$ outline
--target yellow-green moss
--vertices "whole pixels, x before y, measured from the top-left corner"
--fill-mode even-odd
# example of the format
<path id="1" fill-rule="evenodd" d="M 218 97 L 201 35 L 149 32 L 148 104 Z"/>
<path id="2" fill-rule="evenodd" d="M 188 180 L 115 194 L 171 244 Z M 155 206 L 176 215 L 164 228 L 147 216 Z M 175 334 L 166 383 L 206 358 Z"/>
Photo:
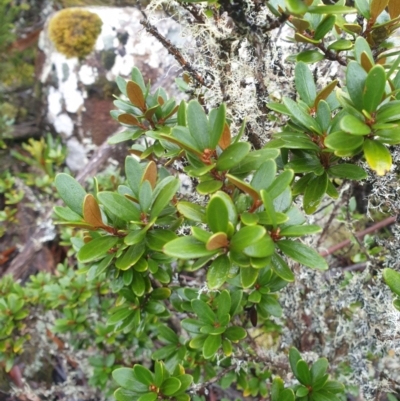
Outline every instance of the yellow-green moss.
<path id="1" fill-rule="evenodd" d="M 74 57 L 83 58 L 90 54 L 101 31 L 102 22 L 98 15 L 82 9 L 76 8 L 70 8 L 58 12 L 51 20 L 49 26 L 49 34 L 57 50 L 69 58 Z"/>

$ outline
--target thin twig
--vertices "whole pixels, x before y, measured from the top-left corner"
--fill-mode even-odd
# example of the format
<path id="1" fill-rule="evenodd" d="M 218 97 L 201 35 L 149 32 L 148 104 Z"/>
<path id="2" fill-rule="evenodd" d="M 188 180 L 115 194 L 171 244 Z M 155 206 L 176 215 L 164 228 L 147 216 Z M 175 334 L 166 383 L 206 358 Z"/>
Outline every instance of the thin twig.
<path id="1" fill-rule="evenodd" d="M 393 216 L 387 218 L 382 221 L 377 223 L 370 227 L 359 232 L 354 234 L 355 238 L 362 239 L 366 235 L 379 230 L 396 222 L 397 216 Z M 351 239 L 347 239 L 335 245 L 330 247 L 327 249 L 320 252 L 320 255 L 324 257 L 329 255 L 351 244 Z"/>
<path id="2" fill-rule="evenodd" d="M 158 40 L 177 61 L 182 67 L 185 70 L 200 84 L 205 87 L 210 88 L 210 84 L 207 84 L 204 79 L 194 68 L 183 56 L 177 47 L 173 45 L 170 41 L 158 32 L 157 28 L 152 25 L 147 19 L 140 20 L 140 24 L 144 26 L 147 32 L 148 32 Z"/>

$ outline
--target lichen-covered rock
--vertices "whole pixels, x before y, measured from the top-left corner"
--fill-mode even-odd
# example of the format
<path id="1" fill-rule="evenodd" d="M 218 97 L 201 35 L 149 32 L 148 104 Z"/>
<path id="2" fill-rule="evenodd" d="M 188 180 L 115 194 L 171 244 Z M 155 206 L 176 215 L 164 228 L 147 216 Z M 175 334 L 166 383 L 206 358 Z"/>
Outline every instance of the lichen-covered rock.
<path id="1" fill-rule="evenodd" d="M 102 22 L 98 15 L 87 10 L 76 8 L 65 9 L 57 13 L 51 20 L 49 24 L 49 35 L 58 51 L 63 54 L 68 58 L 77 57 L 81 59 L 90 54 L 93 49 L 96 42 L 97 38 L 101 32 Z"/>

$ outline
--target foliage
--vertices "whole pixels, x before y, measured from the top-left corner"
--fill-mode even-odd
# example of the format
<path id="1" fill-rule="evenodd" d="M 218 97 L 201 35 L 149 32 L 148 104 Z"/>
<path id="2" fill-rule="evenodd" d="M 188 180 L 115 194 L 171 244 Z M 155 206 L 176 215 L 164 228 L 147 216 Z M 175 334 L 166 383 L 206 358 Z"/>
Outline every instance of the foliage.
<path id="1" fill-rule="evenodd" d="M 235 385 L 245 396 L 268 397 L 273 401 L 335 401 L 343 399 L 344 385 L 329 377 L 327 358 L 310 358 L 311 368 L 297 349 L 284 344 L 290 363 L 257 354 L 254 326 L 266 337 L 278 336 L 288 327 L 294 332 L 296 323 L 284 318 L 280 297 L 290 285 L 290 291 L 301 291 L 305 300 L 311 292 L 310 288 L 295 289 L 292 284 L 302 276 L 318 277 L 328 269 L 328 262 L 310 244 L 309 236 L 322 231 L 318 225 L 308 224 L 300 206 L 312 220 L 326 196 L 338 199 L 340 183 L 365 180 L 369 175 L 385 176 L 392 168 L 391 146 L 400 144 L 399 125 L 400 55 L 390 36 L 399 25 L 400 9 L 395 1 L 355 1 L 355 8 L 345 6 L 342 0 L 328 6 L 319 1 L 273 0 L 265 3 L 270 13 L 261 33 L 267 37 L 271 29 L 286 22 L 293 31 L 292 42 L 306 44 L 307 49 L 289 57 L 294 63 L 295 96 L 283 96 L 282 102 L 267 102 L 271 120 L 285 122 L 264 145 L 251 144 L 245 119 L 237 130 L 229 104 L 213 99 L 206 89 L 193 86 L 193 100 L 177 102 L 162 88 L 151 89 L 137 68 L 133 69 L 130 80 L 116 78 L 122 95 L 113 102 L 116 107 L 110 114 L 126 129 L 109 139 L 112 144 L 130 140 L 135 141 L 125 162 L 125 174 L 117 188 L 103 189 L 95 178 L 93 188 L 89 193 L 71 176 L 63 173 L 56 176 L 55 185 L 65 205 L 53 208 L 60 224 L 78 230 L 81 235 L 70 239 L 77 257 L 79 276 L 69 272 L 57 283 L 47 283 L 40 304 L 47 308 L 63 308 L 63 316 L 56 321 L 52 331 L 60 333 L 86 333 L 89 337 L 77 341 L 83 348 L 93 335 L 100 344 L 107 338 L 117 346 L 113 349 L 104 348 L 104 355 L 90 359 L 95 368 L 94 385 L 105 387 L 111 373 L 119 387 L 114 393 L 116 400 L 196 400 L 201 390 L 215 382 L 226 388 Z M 23 334 L 26 302 L 22 287 L 7 285 L 1 311 L 5 333 L 2 358 L 9 370 L 22 346 L 14 339 Z M 188 10 L 199 22 L 203 18 L 215 25 L 226 11 L 239 32 L 252 46 L 258 38 L 243 28 L 245 16 L 227 0 L 205 2 L 189 1 Z M 345 68 L 344 76 L 318 87 L 309 65 L 326 60 L 334 61 Z M 383 279 L 396 297 L 393 306 L 400 310 L 400 273 L 387 267 L 383 272 Z M 362 299 L 357 293 L 346 311 L 349 320 L 354 317 Z M 88 317 L 93 306 L 105 321 L 94 329 Z M 130 340 L 143 356 L 125 359 L 121 352 L 130 350 Z M 189 180 L 195 189 L 186 195 L 180 188 L 180 178 Z M 182 64 L 198 83 L 208 87 L 187 62 Z M 380 275 L 372 279 L 368 273 L 358 279 L 360 283 L 381 281 Z M 367 22 L 361 25 L 347 18 L 347 14 L 357 14 Z M 93 296 L 94 288 L 111 294 L 104 300 Z M 351 275 L 340 290 L 352 292 Z M 286 378 L 290 369 L 298 382 Z M 374 295 L 379 303 L 383 295 L 377 291 Z M 36 288 L 35 279 L 26 288 Z M 373 258 L 372 248 L 365 257 Z M 196 286 L 196 276 L 202 284 Z"/>
<path id="2" fill-rule="evenodd" d="M 74 57 L 83 58 L 90 54 L 101 31 L 102 22 L 100 18 L 94 13 L 81 9 L 70 8 L 59 11 L 51 20 L 49 26 L 49 34 L 57 50 L 69 58 Z"/>

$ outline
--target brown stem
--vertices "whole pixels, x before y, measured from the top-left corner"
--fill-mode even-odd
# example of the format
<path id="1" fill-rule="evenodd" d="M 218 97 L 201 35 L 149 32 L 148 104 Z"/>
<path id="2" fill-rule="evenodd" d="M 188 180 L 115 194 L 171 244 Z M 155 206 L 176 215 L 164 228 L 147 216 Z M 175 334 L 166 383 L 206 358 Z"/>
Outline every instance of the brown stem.
<path id="1" fill-rule="evenodd" d="M 377 231 L 396 222 L 398 216 L 393 216 L 387 218 L 382 221 L 377 223 L 370 227 L 359 232 L 354 234 L 355 238 L 362 239 L 366 235 L 373 232 Z M 335 245 L 330 247 L 327 249 L 320 252 L 320 255 L 324 257 L 329 255 L 351 244 L 351 240 L 347 239 Z"/>
<path id="2" fill-rule="evenodd" d="M 157 28 L 150 24 L 147 19 L 141 19 L 140 24 L 144 26 L 147 32 L 148 32 L 157 39 L 178 62 L 184 70 L 188 71 L 191 76 L 200 84 L 210 89 L 210 85 L 205 82 L 205 80 L 193 67 L 183 56 L 176 46 L 175 46 L 166 38 L 158 32 Z"/>

